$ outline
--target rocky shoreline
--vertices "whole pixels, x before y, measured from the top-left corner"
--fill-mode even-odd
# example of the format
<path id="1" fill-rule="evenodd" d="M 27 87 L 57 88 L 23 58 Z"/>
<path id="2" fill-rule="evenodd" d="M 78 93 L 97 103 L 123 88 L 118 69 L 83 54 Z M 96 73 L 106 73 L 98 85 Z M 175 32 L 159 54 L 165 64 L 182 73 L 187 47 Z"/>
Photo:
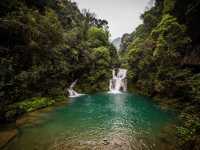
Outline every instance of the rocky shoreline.
<path id="1" fill-rule="evenodd" d="M 4 131 L 0 131 L 0 149 L 1 149 L 5 146 L 17 136 L 17 130 L 15 129 L 9 129 L 11 130 Z"/>
<path id="2" fill-rule="evenodd" d="M 62 105 L 67 103 L 64 101 L 61 102 L 58 102 L 52 106 L 47 107 L 45 108 L 39 109 L 32 112 L 27 113 L 21 116 L 14 122 L 9 124 L 5 124 L 1 126 L 0 127 L 0 149 L 2 149 L 17 136 L 18 133 L 17 128 L 19 128 L 25 125 L 32 124 L 30 125 L 35 125 L 41 122 L 40 121 L 38 118 L 39 118 L 45 113 L 49 112 L 54 108 Z"/>

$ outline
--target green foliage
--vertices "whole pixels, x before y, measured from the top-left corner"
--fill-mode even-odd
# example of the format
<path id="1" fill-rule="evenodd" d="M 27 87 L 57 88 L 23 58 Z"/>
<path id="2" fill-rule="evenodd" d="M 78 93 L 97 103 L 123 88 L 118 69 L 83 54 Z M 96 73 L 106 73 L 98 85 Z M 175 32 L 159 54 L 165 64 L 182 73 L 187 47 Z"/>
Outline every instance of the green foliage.
<path id="1" fill-rule="evenodd" d="M 200 25 L 199 21 L 197 21 L 197 14 L 199 14 L 199 2 L 196 0 L 189 1 L 173 0 L 157 0 L 154 7 L 144 13 L 141 17 L 143 20 L 143 24 L 139 25 L 133 33 L 129 34 L 128 38 L 124 38 L 124 41 L 122 40 L 123 53 L 121 55 L 123 61 L 126 65 L 130 73 L 129 78 L 129 88 L 138 90 L 142 93 L 159 99 L 165 99 L 160 103 L 171 103 L 171 100 L 175 99 L 176 108 L 182 113 L 181 117 L 181 125 L 177 127 L 177 134 L 181 145 L 193 140 L 200 134 L 199 112 L 200 100 L 200 91 L 199 60 L 196 56 L 199 56 L 199 40 L 196 38 L 199 37 L 197 25 Z"/>
<path id="2" fill-rule="evenodd" d="M 190 39 L 186 34 L 186 27 L 178 23 L 175 17 L 168 15 L 164 15 L 161 21 L 158 25 L 152 32 L 151 34 L 153 38 L 156 42 L 156 47 L 153 54 L 156 58 L 158 56 L 162 58 L 160 59 L 163 59 L 165 54 L 167 57 L 165 58 L 172 59 L 169 61 L 171 61 L 181 55 L 184 54 L 184 50 L 183 49 L 190 43 Z"/>
<path id="3" fill-rule="evenodd" d="M 0 65 L 0 121 L 3 121 L 7 106 L 24 100 L 28 102 L 30 101 L 30 97 L 57 97 L 60 95 L 66 95 L 66 89 L 74 80 L 79 79 L 81 90 L 85 90 L 84 85 L 89 88 L 85 91 L 97 90 L 99 87 L 104 88 L 105 84 L 101 83 L 101 79 L 105 80 L 108 78 L 107 74 L 112 66 L 117 62 L 117 57 L 116 49 L 112 47 L 109 41 L 109 34 L 107 26 L 107 21 L 95 18 L 95 15 L 87 11 L 82 13 L 80 11 L 75 3 L 67 0 L 61 0 L 57 1 L 51 0 L 23 0 L 15 1 L 2 0 L 0 3 Z M 37 108 L 37 104 L 33 104 L 30 102 L 23 107 L 29 107 L 29 105 Z M 91 87 L 90 83 L 99 85 L 97 86 Z"/>
<path id="4" fill-rule="evenodd" d="M 164 7 L 163 12 L 164 14 L 171 13 L 172 13 L 173 9 L 174 11 L 176 1 L 174 0 L 164 0 Z"/>
<path id="5" fill-rule="evenodd" d="M 181 139 L 182 137 L 183 143 L 190 140 L 192 137 L 193 132 L 188 129 L 189 128 L 181 127 L 177 127 L 177 129 L 178 135 Z"/>
<path id="6" fill-rule="evenodd" d="M 144 25 L 140 25 L 136 30 L 134 40 L 128 45 L 127 61 L 129 65 L 129 69 L 133 75 L 132 80 L 136 82 L 136 86 L 146 94 L 151 95 L 156 95 L 168 97 L 182 97 L 186 98 L 189 93 L 191 89 L 191 85 L 187 79 L 191 77 L 190 71 L 186 69 L 181 69 L 176 65 L 181 62 L 183 56 L 186 52 L 185 47 L 190 44 L 190 39 L 186 33 L 186 27 L 178 23 L 176 18 L 168 14 L 163 16 L 159 23 L 154 27 L 144 22 Z M 149 26 L 151 30 L 144 30 L 146 27 L 144 26 Z"/>
<path id="7" fill-rule="evenodd" d="M 106 46 L 104 45 L 108 45 L 108 35 L 107 30 L 106 32 L 103 28 L 99 28 L 92 26 L 94 27 L 91 27 L 88 31 L 87 36 L 89 40 L 90 43 L 92 43 L 91 46 L 93 47 L 97 47 L 102 45 Z"/>
<path id="8" fill-rule="evenodd" d="M 8 15 L 6 14 L 9 12 L 17 9 L 17 7 L 20 7 L 20 2 L 17 0 L 11 0 L 13 1 L 8 0 L 4 0 L 0 2 L 0 9 L 1 7 L 0 12 L 0 16 Z"/>
<path id="9" fill-rule="evenodd" d="M 177 135 L 179 139 L 180 137 L 180 144 L 182 145 L 187 143 L 194 139 L 195 139 L 195 137 L 199 135 L 200 131 L 200 120 L 198 116 L 194 114 L 182 113 L 180 116 L 182 123 L 183 121 L 182 126 L 178 126 L 177 129 Z"/>
<path id="10" fill-rule="evenodd" d="M 51 105 L 56 102 L 53 100 L 51 100 L 47 98 L 41 98 L 37 97 L 39 98 L 34 98 L 26 100 L 23 101 L 18 103 L 14 104 L 15 106 L 13 107 L 16 107 L 25 112 L 30 112 L 38 109 L 43 108 L 47 106 Z"/>
<path id="11" fill-rule="evenodd" d="M 78 88 L 80 89 L 84 89 L 84 91 L 91 92 L 95 92 L 101 90 L 107 90 L 108 86 L 109 82 L 108 84 L 109 79 L 111 76 L 111 67 L 112 69 L 111 62 L 111 55 L 108 48 L 103 46 L 97 48 L 91 49 L 91 59 L 93 63 L 91 64 L 90 65 L 90 69 L 87 74 L 85 74 L 82 78 L 82 79 Z M 88 86 L 89 84 L 89 88 Z"/>
<path id="12" fill-rule="evenodd" d="M 192 90 L 190 94 L 193 95 L 191 96 L 195 98 L 193 99 L 199 103 L 200 101 L 200 74 L 195 74 L 195 75 L 191 77 L 189 81 L 191 84 L 191 88 Z"/>
<path id="13" fill-rule="evenodd" d="M 43 108 L 51 105 L 55 103 L 55 101 L 49 98 L 41 97 L 34 97 L 36 98 L 29 99 L 19 102 L 12 104 L 7 107 L 4 115 L 5 117 L 4 119 L 7 121 L 11 121 L 13 120 L 20 115 L 24 113 L 30 112 L 35 110 Z"/>
<path id="14" fill-rule="evenodd" d="M 100 47 L 92 49 L 92 53 L 91 53 L 94 58 L 93 57 L 94 62 L 95 60 L 97 65 L 101 65 L 109 67 L 110 63 L 109 65 L 111 59 L 110 55 L 109 50 L 107 47 L 101 46 L 103 47 Z"/>

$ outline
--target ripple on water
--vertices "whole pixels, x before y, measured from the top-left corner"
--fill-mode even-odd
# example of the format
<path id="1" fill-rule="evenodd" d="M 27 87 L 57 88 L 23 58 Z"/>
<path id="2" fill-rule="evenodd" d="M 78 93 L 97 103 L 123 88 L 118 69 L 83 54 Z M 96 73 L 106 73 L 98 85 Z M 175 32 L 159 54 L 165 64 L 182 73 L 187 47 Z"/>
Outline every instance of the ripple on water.
<path id="1" fill-rule="evenodd" d="M 160 136 L 162 128 L 171 124 L 173 124 L 176 118 L 173 112 L 167 110 L 163 111 L 150 100 L 149 98 L 132 94 L 124 93 L 126 94 L 114 94 L 101 93 L 93 95 L 87 95 L 80 97 L 71 99 L 67 105 L 55 108 L 48 112 L 43 112 L 39 120 L 37 126 L 24 126 L 20 127 L 20 133 L 4 150 L 56 150 L 83 150 L 87 149 L 98 150 L 147 150 L 154 150 L 165 147 L 168 150 L 166 145 L 171 145 L 167 143 L 160 142 Z"/>

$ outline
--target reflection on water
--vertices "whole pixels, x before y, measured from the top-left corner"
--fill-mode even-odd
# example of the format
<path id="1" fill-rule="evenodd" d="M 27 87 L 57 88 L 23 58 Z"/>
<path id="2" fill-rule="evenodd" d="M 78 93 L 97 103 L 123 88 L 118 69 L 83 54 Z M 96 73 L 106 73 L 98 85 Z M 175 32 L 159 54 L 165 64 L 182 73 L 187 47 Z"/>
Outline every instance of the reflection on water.
<path id="1" fill-rule="evenodd" d="M 70 100 L 67 105 L 57 108 L 48 113 L 44 113 L 40 119 L 42 121 L 38 124 L 33 123 L 20 128 L 18 137 L 6 147 L 5 150 L 55 150 L 89 149 L 122 150 L 126 150 L 155 149 L 159 149 L 162 144 L 158 142 L 161 129 L 168 125 L 174 123 L 175 117 L 173 113 L 169 111 L 163 111 L 157 106 L 151 102 L 148 98 L 126 93 L 127 94 L 111 94 L 101 93 L 99 94 L 91 95 L 75 98 Z"/>

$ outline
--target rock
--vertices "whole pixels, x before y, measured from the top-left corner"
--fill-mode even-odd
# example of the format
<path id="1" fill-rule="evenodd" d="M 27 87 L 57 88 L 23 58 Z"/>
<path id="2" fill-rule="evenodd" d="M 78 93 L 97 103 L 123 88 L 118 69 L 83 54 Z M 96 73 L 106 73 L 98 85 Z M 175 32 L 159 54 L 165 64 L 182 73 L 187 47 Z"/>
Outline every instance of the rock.
<path id="1" fill-rule="evenodd" d="M 43 121 L 39 119 L 44 115 L 44 114 L 49 112 L 53 110 L 52 109 L 55 107 L 46 107 L 48 108 L 44 108 L 36 111 L 30 112 L 22 116 L 16 120 L 16 126 L 19 127 L 30 124 L 35 125 L 40 124 L 41 121 Z"/>
<path id="2" fill-rule="evenodd" d="M 109 145 L 110 143 L 107 139 L 103 139 L 103 144 L 105 145 Z"/>
<path id="3" fill-rule="evenodd" d="M 1 131 L 0 134 L 0 150 L 2 148 L 7 144 L 13 139 L 15 138 L 17 134 L 17 130 L 15 129 L 11 129 L 13 130 Z"/>

